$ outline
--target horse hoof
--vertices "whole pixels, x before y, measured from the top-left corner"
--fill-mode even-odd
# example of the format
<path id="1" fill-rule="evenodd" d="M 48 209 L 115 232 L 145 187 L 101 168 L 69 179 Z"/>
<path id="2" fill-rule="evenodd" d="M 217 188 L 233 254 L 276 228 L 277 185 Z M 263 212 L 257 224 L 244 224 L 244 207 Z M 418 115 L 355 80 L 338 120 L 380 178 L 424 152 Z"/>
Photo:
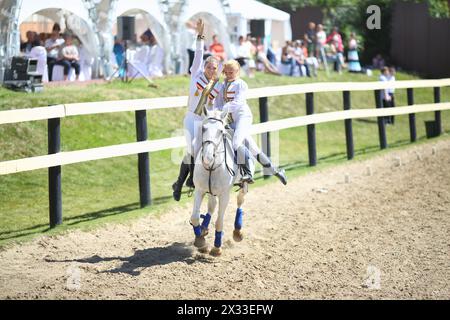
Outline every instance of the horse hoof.
<path id="1" fill-rule="evenodd" d="M 203 254 L 209 253 L 208 252 L 209 248 L 208 248 L 207 244 L 206 246 L 199 248 L 198 249 L 199 252 Z"/>
<path id="2" fill-rule="evenodd" d="M 211 250 L 210 253 L 210 255 L 217 257 L 221 255 L 222 253 L 222 249 L 220 248 L 218 248 L 214 246 Z"/>
<path id="3" fill-rule="evenodd" d="M 233 237 L 234 241 L 239 242 L 243 240 L 243 235 L 242 231 L 238 229 L 234 229 L 233 233 Z"/>
<path id="4" fill-rule="evenodd" d="M 204 237 L 205 236 L 198 236 L 200 237 L 195 237 L 194 246 L 198 248 L 202 248 L 206 246 L 206 241 Z"/>

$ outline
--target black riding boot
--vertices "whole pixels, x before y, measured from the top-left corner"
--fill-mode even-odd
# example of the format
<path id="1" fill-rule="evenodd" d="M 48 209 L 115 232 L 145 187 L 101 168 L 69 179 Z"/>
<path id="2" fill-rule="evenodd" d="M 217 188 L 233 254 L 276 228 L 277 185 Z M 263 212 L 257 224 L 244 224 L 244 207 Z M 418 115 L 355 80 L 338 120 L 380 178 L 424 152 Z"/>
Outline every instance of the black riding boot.
<path id="1" fill-rule="evenodd" d="M 191 161 L 189 165 L 189 176 L 186 182 L 186 186 L 190 188 L 195 188 L 195 186 L 193 182 L 193 177 L 194 173 L 195 165 L 194 157 L 192 155 L 191 157 Z"/>
<path id="2" fill-rule="evenodd" d="M 173 198 L 177 201 L 179 201 L 181 197 L 181 193 L 183 185 L 189 173 L 189 164 L 185 163 L 184 158 L 181 164 L 178 178 L 176 182 L 172 185 L 173 193 Z"/>
<path id="3" fill-rule="evenodd" d="M 275 168 L 268 157 L 262 152 L 256 156 L 258 162 L 265 168 L 269 170 L 270 174 L 275 175 L 285 186 L 287 183 L 287 178 L 285 174 L 285 170 L 283 169 Z"/>
<path id="4" fill-rule="evenodd" d="M 236 152 L 237 156 L 237 162 L 241 175 L 241 181 L 239 182 L 246 182 L 250 184 L 254 183 L 254 182 L 250 168 L 250 156 L 248 150 L 245 146 L 241 145 Z"/>

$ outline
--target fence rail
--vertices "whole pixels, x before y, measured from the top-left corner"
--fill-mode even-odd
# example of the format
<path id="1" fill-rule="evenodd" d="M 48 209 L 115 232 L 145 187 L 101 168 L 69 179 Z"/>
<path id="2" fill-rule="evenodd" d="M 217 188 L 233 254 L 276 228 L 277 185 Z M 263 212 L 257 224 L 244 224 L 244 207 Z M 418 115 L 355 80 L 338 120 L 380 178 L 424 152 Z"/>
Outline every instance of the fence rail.
<path id="1" fill-rule="evenodd" d="M 184 107 L 187 105 L 188 96 L 180 96 L 176 97 L 170 97 L 143 99 L 79 103 L 75 103 L 45 107 L 0 111 L 0 124 L 14 123 L 37 120 L 41 120 L 71 116 L 131 111 L 144 110 L 149 110 Z M 365 91 L 380 90 L 390 88 L 400 89 L 411 88 L 425 88 L 450 86 L 450 78 L 445 79 L 427 80 L 411 80 L 391 82 L 329 82 L 269 87 L 250 89 L 247 95 L 248 99 L 308 93 L 350 91 Z"/>
<path id="2" fill-rule="evenodd" d="M 61 166 L 88 161 L 138 154 L 139 187 L 141 207 L 151 204 L 149 161 L 149 152 L 171 149 L 185 146 L 184 137 L 174 137 L 148 141 L 147 136 L 146 110 L 184 107 L 188 101 L 186 96 L 162 98 L 78 103 L 28 109 L 0 111 L 0 124 L 6 124 L 39 120 L 48 120 L 48 155 L 0 162 L 0 175 L 4 175 L 45 168 L 49 169 L 49 180 L 50 226 L 54 227 L 62 222 Z M 247 99 L 259 98 L 261 123 L 254 124 L 251 129 L 251 134 L 263 134 L 263 150 L 270 156 L 270 143 L 269 132 L 307 125 L 309 163 L 312 167 L 317 164 L 315 130 L 315 124 L 344 120 L 348 160 L 354 157 L 352 119 L 376 117 L 378 122 L 380 145 L 382 149 L 388 147 L 385 126 L 385 116 L 409 114 L 411 142 L 416 141 L 416 132 L 415 113 L 435 111 L 435 120 L 431 123 L 437 136 L 441 133 L 441 111 L 450 109 L 450 102 L 441 103 L 440 87 L 450 86 L 450 79 L 398 81 L 393 83 L 373 82 L 316 83 L 249 89 Z M 135 111 L 136 121 L 137 142 L 68 152 L 60 152 L 60 118 L 72 116 L 126 111 Z M 269 122 L 267 97 L 297 94 L 306 94 L 306 116 L 294 117 Z M 314 92 L 343 91 L 343 111 L 314 114 Z M 382 109 L 381 90 L 386 88 L 407 89 L 408 106 Z M 351 109 L 351 91 L 371 91 L 374 90 L 376 109 Z M 414 105 L 413 88 L 433 88 L 434 103 Z"/>

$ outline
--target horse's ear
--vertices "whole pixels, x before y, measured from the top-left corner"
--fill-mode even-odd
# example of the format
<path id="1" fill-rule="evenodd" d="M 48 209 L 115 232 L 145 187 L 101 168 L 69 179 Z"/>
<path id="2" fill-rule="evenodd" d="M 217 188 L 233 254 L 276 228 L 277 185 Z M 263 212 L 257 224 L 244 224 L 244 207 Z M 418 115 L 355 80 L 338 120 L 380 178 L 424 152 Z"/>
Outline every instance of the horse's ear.
<path id="1" fill-rule="evenodd" d="M 205 106 L 204 105 L 203 110 L 204 114 L 206 118 L 209 118 L 210 117 L 210 113 L 207 107 Z"/>
<path id="2" fill-rule="evenodd" d="M 222 120 L 226 118 L 228 114 L 228 108 L 224 108 L 220 115 L 220 117 Z"/>

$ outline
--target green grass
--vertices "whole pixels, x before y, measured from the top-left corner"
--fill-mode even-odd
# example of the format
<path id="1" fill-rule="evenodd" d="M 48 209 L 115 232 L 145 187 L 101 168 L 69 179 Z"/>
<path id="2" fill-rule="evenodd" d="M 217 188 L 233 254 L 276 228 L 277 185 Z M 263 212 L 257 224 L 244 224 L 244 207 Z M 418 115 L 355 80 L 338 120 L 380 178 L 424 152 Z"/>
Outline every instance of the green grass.
<path id="1" fill-rule="evenodd" d="M 121 157 L 64 166 L 62 170 L 63 210 L 64 225 L 52 230 L 48 230 L 48 198 L 46 169 L 9 175 L 0 177 L 0 246 L 16 241 L 24 241 L 43 233 L 54 234 L 75 228 L 90 229 L 108 223 L 126 223 L 144 215 L 165 213 L 173 204 L 170 187 L 178 173 L 179 159 L 184 150 L 178 149 L 152 153 L 150 157 L 152 197 L 154 206 L 144 209 L 139 209 L 139 199 L 136 156 Z M 107 84 L 96 84 L 85 86 L 46 87 L 44 92 L 35 94 L 13 92 L 0 88 L 0 110 L 34 107 L 65 103 L 125 99 L 136 99 L 166 96 L 186 95 L 189 78 L 182 75 L 156 80 L 159 89 L 149 88 L 145 80 L 136 80 L 129 84 L 118 81 Z M 306 127 L 294 128 L 271 134 L 273 150 L 279 149 L 279 163 L 288 170 L 290 178 L 315 170 L 346 162 L 344 125 L 342 121 L 317 125 L 316 130 L 319 166 L 312 168 L 308 166 Z M 70 151 L 131 142 L 135 141 L 135 120 L 133 111 L 85 116 L 68 117 L 61 119 L 62 151 Z M 43 155 L 47 153 L 47 121 L 34 121 L 0 126 L 0 161 Z M 184 108 L 148 111 L 149 140 L 183 134 L 181 130 Z M 379 153 L 378 128 L 375 118 L 363 121 L 353 120 L 353 128 L 356 159 L 364 159 Z M 333 74 L 328 78 L 322 72 L 317 79 L 278 77 L 259 73 L 255 78 L 246 80 L 251 88 L 318 81 L 372 81 L 377 79 L 377 75 L 370 78 L 364 75 L 346 74 L 341 75 Z M 269 115 L 271 120 L 286 118 L 305 114 L 305 98 L 303 94 L 269 98 Z M 389 148 L 400 148 L 409 144 L 408 116 L 397 116 L 395 126 L 387 126 Z M 315 113 L 342 110 L 342 93 L 315 93 Z M 374 108 L 374 92 L 352 92 L 352 108 Z M 424 120 L 433 120 L 434 113 L 417 114 L 417 127 L 419 142 L 426 142 Z M 433 102 L 433 88 L 414 89 L 416 104 Z M 450 111 L 442 112 L 443 131 L 450 132 Z M 406 105 L 406 90 L 396 90 L 397 105 Z M 259 118 L 258 100 L 254 99 L 249 101 L 256 123 Z M 441 89 L 441 101 L 450 101 L 450 87 Z M 418 79 L 398 72 L 397 80 Z M 258 179 L 256 187 L 276 181 Z M 192 202 L 192 198 L 183 197 L 182 203 Z"/>

